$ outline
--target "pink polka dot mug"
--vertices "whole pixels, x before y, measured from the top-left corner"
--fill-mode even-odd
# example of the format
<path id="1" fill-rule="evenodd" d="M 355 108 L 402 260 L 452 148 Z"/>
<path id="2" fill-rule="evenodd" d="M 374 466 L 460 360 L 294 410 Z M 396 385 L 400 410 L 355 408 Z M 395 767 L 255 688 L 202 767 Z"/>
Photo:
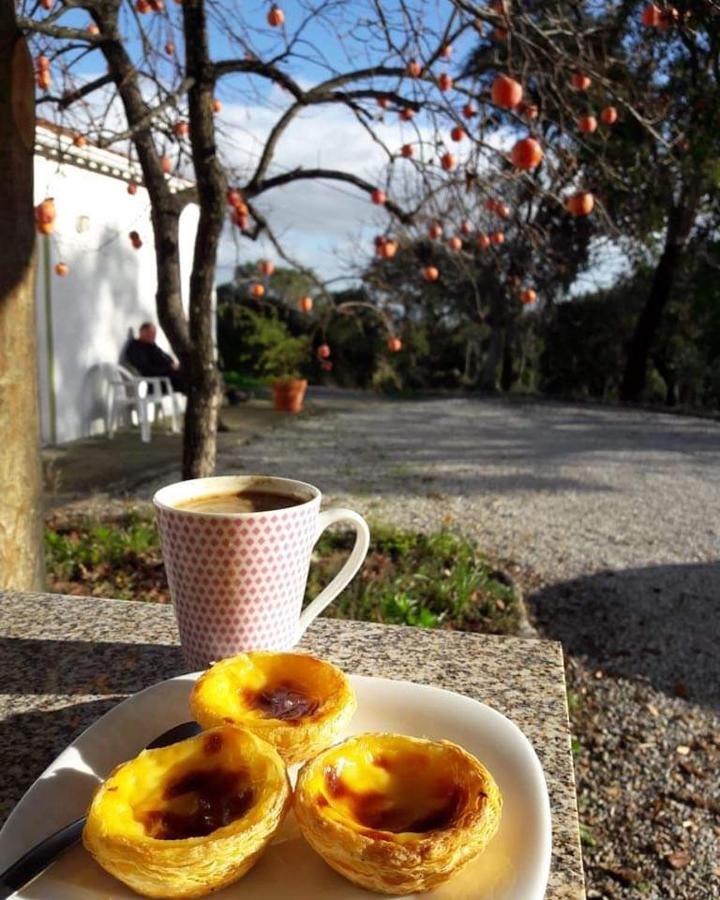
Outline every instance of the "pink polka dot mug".
<path id="1" fill-rule="evenodd" d="M 370 536 L 366 521 L 353 510 L 336 508 L 320 511 L 321 492 L 312 485 L 290 479 L 267 476 L 220 476 L 179 482 L 160 489 L 153 497 L 161 539 L 162 553 L 184 653 L 191 668 L 205 668 L 212 662 L 250 649 L 286 649 L 295 645 L 310 623 L 337 597 L 358 571 L 367 553 Z M 301 611 L 313 547 L 323 531 L 334 522 L 348 522 L 356 533 L 354 547 L 340 571 L 309 605 Z M 200 498 L 241 494 L 247 490 L 293 498 L 293 506 L 249 512 L 209 512 L 192 506 Z"/>

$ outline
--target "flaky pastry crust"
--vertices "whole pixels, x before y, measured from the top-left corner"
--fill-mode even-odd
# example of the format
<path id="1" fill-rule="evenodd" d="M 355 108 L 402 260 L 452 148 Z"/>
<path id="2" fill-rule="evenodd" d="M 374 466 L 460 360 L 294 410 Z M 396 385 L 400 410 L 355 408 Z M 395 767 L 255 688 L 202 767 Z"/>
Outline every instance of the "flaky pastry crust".
<path id="1" fill-rule="evenodd" d="M 274 748 L 251 733 L 227 724 L 166 748 L 142 752 L 138 757 L 117 767 L 94 794 L 83 835 L 83 844 L 103 868 L 141 895 L 158 898 L 191 898 L 204 896 L 237 880 L 252 867 L 282 822 L 290 806 L 292 794 L 285 765 Z"/>
<path id="2" fill-rule="evenodd" d="M 298 824 L 306 840 L 332 868 L 360 886 L 380 893 L 405 894 L 430 890 L 451 877 L 484 849 L 498 830 L 503 800 L 492 775 L 477 759 L 456 744 L 446 741 L 438 742 L 390 734 L 367 734 L 353 737 L 319 755 L 301 768 L 296 785 L 294 806 Z"/>
<path id="3" fill-rule="evenodd" d="M 257 651 L 222 660 L 214 665 L 198 679 L 191 693 L 190 706 L 193 717 L 205 729 L 224 723 L 232 723 L 253 732 L 275 747 L 287 764 L 306 761 L 336 741 L 348 724 L 356 709 L 356 697 L 348 679 L 341 670 L 329 663 L 306 654 Z"/>

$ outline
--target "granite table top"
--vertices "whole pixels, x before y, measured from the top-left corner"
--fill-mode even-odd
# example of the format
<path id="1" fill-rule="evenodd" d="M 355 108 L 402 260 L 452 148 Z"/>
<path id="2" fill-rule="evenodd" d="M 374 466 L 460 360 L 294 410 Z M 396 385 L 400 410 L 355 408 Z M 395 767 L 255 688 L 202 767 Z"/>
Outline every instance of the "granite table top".
<path id="1" fill-rule="evenodd" d="M 186 671 L 171 606 L 44 594 L 0 592 L 0 789 L 0 823 L 29 786 L 58 753 L 87 726 L 130 693 Z M 553 818 L 553 857 L 547 900 L 585 898 L 561 644 L 553 642 L 333 620 L 320 618 L 311 625 L 300 647 L 332 661 L 348 672 L 410 680 L 457 691 L 490 705 L 514 721 L 530 739 L 545 769 Z"/>

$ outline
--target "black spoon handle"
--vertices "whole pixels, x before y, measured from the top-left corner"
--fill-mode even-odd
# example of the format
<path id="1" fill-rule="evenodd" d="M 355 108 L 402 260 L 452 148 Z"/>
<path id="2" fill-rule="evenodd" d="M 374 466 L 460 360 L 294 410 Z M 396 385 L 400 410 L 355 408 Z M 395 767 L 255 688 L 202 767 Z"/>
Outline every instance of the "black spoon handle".
<path id="1" fill-rule="evenodd" d="M 0 879 L 0 900 L 5 900 L 21 887 L 26 884 L 46 868 L 50 863 L 80 840 L 86 820 L 85 815 L 57 831 L 32 848 L 1 874 Z"/>
<path id="2" fill-rule="evenodd" d="M 0 900 L 6 900 L 16 891 L 37 876 L 54 861 L 57 857 L 80 841 L 87 817 L 83 816 L 60 829 L 34 846 L 0 875 Z M 147 749 L 154 749 L 165 747 L 199 733 L 201 727 L 194 722 L 185 722 L 167 731 L 148 744 Z"/>

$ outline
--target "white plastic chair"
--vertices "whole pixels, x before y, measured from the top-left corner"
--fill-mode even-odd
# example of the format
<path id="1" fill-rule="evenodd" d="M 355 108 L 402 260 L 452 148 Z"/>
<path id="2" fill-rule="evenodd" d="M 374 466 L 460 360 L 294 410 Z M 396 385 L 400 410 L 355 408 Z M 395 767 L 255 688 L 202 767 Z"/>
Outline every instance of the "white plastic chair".
<path id="1" fill-rule="evenodd" d="M 180 404 L 169 377 L 161 376 L 136 376 L 121 365 L 113 365 L 110 380 L 110 390 L 108 402 L 106 428 L 108 437 L 112 438 L 120 421 L 127 414 L 136 416 L 140 429 L 142 442 L 149 442 L 151 438 L 150 425 L 158 413 L 163 419 L 169 415 L 172 433 L 179 433 Z"/>

